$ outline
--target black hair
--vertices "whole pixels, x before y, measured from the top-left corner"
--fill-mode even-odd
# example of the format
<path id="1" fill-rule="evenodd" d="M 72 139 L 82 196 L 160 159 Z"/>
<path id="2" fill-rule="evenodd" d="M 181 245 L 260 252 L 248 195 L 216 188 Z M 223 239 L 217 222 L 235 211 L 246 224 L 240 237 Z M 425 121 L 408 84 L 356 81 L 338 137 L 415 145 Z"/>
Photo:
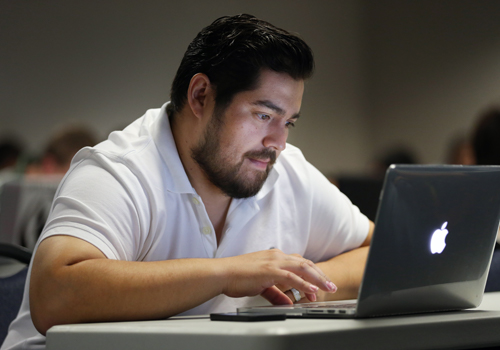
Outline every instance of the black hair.
<path id="1" fill-rule="evenodd" d="M 500 165 L 500 109 L 490 109 L 482 114 L 478 120 L 473 137 L 472 142 L 477 165 Z"/>
<path id="2" fill-rule="evenodd" d="M 10 167 L 15 165 L 18 160 L 21 156 L 24 148 L 21 142 L 17 139 L 13 137 L 4 137 L 6 138 L 0 141 L 0 170 L 6 168 Z"/>
<path id="3" fill-rule="evenodd" d="M 169 112 L 177 113 L 184 107 L 187 97 L 187 91 L 192 77 L 199 72 L 207 75 L 216 93 L 216 108 L 225 108 L 237 93 L 251 90 L 256 87 L 261 70 L 265 68 L 281 73 L 286 73 L 296 80 L 307 79 L 312 75 L 314 68 L 314 61 L 312 51 L 308 45 L 297 36 L 248 14 L 221 17 L 202 30 L 189 45 L 179 67 L 171 87 L 171 103 L 169 107 Z"/>

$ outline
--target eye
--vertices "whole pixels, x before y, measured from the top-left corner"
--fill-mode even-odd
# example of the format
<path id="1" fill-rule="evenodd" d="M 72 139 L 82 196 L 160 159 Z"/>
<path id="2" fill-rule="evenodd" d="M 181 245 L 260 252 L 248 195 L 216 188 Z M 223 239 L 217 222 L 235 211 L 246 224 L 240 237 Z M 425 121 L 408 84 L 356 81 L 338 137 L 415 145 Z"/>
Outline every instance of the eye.
<path id="1" fill-rule="evenodd" d="M 270 118 L 270 116 L 266 114 L 262 113 L 257 113 L 257 117 L 262 120 L 269 120 Z"/>
<path id="2" fill-rule="evenodd" d="M 295 127 L 295 123 L 290 121 L 287 121 L 285 124 L 287 128 L 294 127 Z"/>

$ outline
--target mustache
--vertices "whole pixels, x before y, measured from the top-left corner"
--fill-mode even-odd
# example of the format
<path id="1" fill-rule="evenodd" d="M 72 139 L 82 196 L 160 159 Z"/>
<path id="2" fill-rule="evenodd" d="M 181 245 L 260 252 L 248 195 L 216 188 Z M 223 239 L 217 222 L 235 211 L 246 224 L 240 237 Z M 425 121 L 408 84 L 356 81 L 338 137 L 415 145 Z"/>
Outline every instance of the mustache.
<path id="1" fill-rule="evenodd" d="M 268 148 L 266 148 L 259 151 L 250 151 L 245 153 L 246 157 L 258 160 L 265 160 L 269 159 L 270 160 L 269 165 L 273 165 L 275 162 L 277 157 L 276 155 L 276 151 L 274 151 Z"/>

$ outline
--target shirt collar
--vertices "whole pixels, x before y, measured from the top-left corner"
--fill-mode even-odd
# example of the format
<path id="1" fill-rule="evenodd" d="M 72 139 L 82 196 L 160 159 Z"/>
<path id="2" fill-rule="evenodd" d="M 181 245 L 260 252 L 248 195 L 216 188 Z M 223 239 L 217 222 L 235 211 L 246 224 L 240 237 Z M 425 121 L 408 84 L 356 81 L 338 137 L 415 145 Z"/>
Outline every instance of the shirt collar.
<path id="1" fill-rule="evenodd" d="M 157 119 L 152 129 L 153 138 L 159 152 L 165 163 L 170 175 L 165 179 L 168 190 L 175 193 L 196 193 L 189 180 L 179 156 L 179 155 L 171 129 L 169 119 L 166 110 L 168 103 L 166 103 L 161 108 Z"/>
<path id="2" fill-rule="evenodd" d="M 277 168 L 276 170 L 276 166 L 279 163 L 275 163 L 275 164 L 269 173 L 268 177 L 265 182 L 262 188 L 261 189 L 254 198 L 258 201 L 265 197 L 274 187 L 279 177 L 279 172 Z"/>

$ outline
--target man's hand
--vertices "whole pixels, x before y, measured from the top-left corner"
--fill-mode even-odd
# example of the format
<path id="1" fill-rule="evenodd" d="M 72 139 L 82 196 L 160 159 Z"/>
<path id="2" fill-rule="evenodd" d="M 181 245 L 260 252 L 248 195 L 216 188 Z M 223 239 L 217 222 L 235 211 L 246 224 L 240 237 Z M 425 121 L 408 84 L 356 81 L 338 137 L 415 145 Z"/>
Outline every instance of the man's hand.
<path id="1" fill-rule="evenodd" d="M 293 304 L 292 299 L 284 293 L 292 288 L 294 288 L 303 293 L 310 300 L 316 300 L 316 293 L 320 290 L 327 292 L 336 292 L 336 287 L 324 273 L 312 261 L 308 260 L 297 254 L 288 255 L 277 249 L 273 249 L 229 258 L 219 259 L 225 270 L 225 286 L 222 293 L 231 297 L 253 296 L 260 294 L 272 304 Z"/>

